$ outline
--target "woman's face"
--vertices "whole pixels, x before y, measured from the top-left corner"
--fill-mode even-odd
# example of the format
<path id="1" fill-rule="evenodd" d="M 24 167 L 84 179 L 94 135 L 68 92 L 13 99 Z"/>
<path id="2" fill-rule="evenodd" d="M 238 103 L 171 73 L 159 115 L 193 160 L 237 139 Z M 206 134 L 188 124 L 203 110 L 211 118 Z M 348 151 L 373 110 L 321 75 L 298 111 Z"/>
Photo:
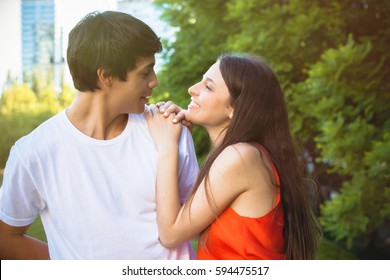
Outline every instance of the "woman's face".
<path id="1" fill-rule="evenodd" d="M 230 95 L 227 87 L 219 69 L 219 61 L 215 62 L 204 75 L 202 80 L 189 88 L 189 93 L 191 96 L 191 102 L 188 106 L 188 109 L 185 118 L 195 124 L 201 125 L 207 129 L 223 129 L 228 125 L 233 114 L 233 109 L 230 105 L 229 99 Z"/>

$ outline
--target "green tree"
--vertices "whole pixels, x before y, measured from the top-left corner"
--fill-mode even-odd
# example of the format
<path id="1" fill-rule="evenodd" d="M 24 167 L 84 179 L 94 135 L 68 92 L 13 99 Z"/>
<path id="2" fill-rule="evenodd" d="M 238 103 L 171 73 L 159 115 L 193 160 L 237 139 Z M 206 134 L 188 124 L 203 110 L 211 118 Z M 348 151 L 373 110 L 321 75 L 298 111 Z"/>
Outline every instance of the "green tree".
<path id="1" fill-rule="evenodd" d="M 313 121 L 318 132 L 315 138 L 316 146 L 320 154 L 317 160 L 329 166 L 328 173 L 336 173 L 344 178 L 340 194 L 323 205 L 321 221 L 325 229 L 333 235 L 336 240 L 346 240 L 349 248 L 353 247 L 353 242 L 365 237 L 367 244 L 371 241 L 370 234 L 390 217 L 389 208 L 390 177 L 387 171 L 390 161 L 390 146 L 389 137 L 390 131 L 389 88 L 386 84 L 386 78 L 390 70 L 385 64 L 385 57 L 381 56 L 380 61 L 373 60 L 372 55 L 374 49 L 370 40 L 357 44 L 351 36 L 346 44 L 336 49 L 329 49 L 322 56 L 322 60 L 310 67 L 308 79 L 295 87 L 295 94 L 300 97 L 295 99 L 296 104 L 307 111 L 306 115 Z"/>

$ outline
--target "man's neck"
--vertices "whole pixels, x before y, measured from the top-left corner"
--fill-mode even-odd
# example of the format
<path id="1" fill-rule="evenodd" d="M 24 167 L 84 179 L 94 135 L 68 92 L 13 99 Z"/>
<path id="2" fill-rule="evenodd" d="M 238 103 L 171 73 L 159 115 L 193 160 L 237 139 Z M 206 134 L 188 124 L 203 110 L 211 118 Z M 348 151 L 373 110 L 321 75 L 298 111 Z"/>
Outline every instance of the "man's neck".
<path id="1" fill-rule="evenodd" d="M 110 104 L 104 97 L 100 96 L 94 92 L 79 92 L 74 101 L 69 107 L 66 112 L 69 119 L 77 129 L 86 135 L 99 140 L 107 140 L 112 139 L 121 134 L 127 125 L 128 115 L 118 113 L 112 108 L 110 108 Z"/>

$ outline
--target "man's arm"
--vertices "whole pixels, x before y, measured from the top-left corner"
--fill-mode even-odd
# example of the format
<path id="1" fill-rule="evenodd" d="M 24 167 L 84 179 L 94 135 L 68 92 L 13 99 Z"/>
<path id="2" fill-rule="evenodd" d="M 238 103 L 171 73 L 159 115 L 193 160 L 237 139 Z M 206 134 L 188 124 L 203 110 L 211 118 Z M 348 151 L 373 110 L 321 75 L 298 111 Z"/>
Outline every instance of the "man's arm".
<path id="1" fill-rule="evenodd" d="M 30 225 L 21 227 L 16 227 L 8 225 L 1 221 L 0 222 L 0 259 L 20 259 L 24 260 L 31 259 L 37 259 L 46 260 L 50 259 L 47 244 L 37 239 L 30 237 L 25 234 L 28 229 Z"/>

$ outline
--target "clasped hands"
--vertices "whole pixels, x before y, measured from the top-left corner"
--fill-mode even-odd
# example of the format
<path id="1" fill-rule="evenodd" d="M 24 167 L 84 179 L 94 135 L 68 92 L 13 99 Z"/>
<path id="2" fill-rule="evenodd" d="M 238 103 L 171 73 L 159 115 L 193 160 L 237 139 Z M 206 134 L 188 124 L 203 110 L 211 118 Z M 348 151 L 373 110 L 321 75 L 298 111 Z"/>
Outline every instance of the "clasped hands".
<path id="1" fill-rule="evenodd" d="M 155 105 L 151 105 L 147 107 L 144 113 L 151 135 L 156 145 L 157 151 L 165 150 L 177 147 L 182 129 L 182 125 L 186 126 L 191 130 L 193 125 L 191 122 L 185 120 L 185 113 L 187 112 L 172 102 L 168 101 L 166 102 L 159 102 Z M 181 123 L 181 125 L 177 125 Z"/>

